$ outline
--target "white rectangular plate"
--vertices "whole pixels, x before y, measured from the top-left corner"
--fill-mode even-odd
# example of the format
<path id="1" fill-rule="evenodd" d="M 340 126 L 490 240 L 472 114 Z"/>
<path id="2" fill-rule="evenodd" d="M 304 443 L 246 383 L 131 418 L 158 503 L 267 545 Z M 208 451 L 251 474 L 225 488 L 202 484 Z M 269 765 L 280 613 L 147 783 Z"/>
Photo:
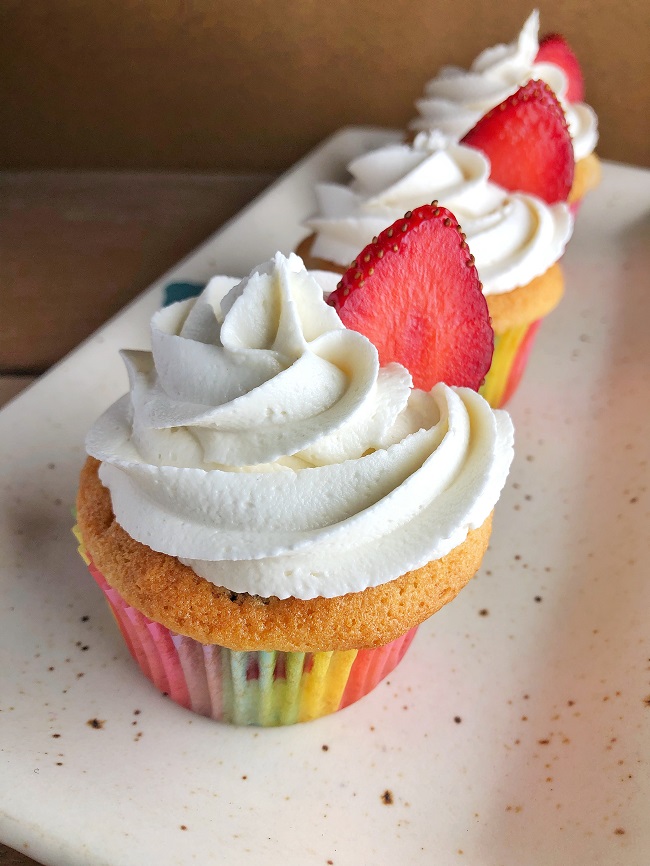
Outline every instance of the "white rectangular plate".
<path id="1" fill-rule="evenodd" d="M 396 137 L 391 132 L 354 128 L 338 133 L 0 414 L 0 535 L 2 602 L 0 609 L 0 838 L 45 863 L 108 866 L 191 863 L 284 866 L 387 864 L 524 866 L 650 864 L 650 734 L 650 551 L 648 546 L 650 421 L 649 172 L 607 163 L 601 188 L 587 198 L 564 262 L 568 286 L 563 303 L 542 327 L 529 369 L 511 408 L 517 431 L 517 456 L 496 516 L 492 545 L 480 574 L 455 602 L 424 624 L 402 665 L 364 701 L 338 714 L 289 729 L 235 729 L 193 715 L 159 696 L 132 663 L 99 592 L 77 555 L 69 527 L 85 432 L 97 415 L 127 387 L 117 349 L 148 347 L 148 319 L 160 303 L 162 285 L 171 280 L 206 280 L 213 272 L 243 274 L 278 249 L 289 252 L 302 236 L 301 221 L 314 210 L 313 183 L 343 177 L 345 164 L 356 154 Z"/>

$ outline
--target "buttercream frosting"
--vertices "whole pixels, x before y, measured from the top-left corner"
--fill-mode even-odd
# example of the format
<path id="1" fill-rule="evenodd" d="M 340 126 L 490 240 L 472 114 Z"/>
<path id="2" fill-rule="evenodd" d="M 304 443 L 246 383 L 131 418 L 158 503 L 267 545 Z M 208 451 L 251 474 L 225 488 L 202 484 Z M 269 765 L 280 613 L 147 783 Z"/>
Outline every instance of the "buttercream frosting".
<path id="1" fill-rule="evenodd" d="M 487 112 L 502 102 L 530 80 L 544 80 L 549 84 L 563 107 L 574 146 L 575 159 L 579 160 L 593 152 L 598 140 L 597 117 L 592 108 L 584 103 L 569 103 L 566 98 L 568 83 L 564 71 L 553 63 L 535 63 L 538 50 L 539 13 L 536 9 L 528 18 L 517 38 L 510 44 L 495 46 L 484 50 L 473 62 L 468 70 L 453 66 L 443 66 L 439 73 L 425 85 L 424 96 L 415 102 L 419 115 L 409 125 L 414 130 L 439 130 L 457 140 L 461 139 Z"/>
<path id="2" fill-rule="evenodd" d="M 549 205 L 535 196 L 522 193 L 509 193 L 489 181 L 490 164 L 487 158 L 474 148 L 451 143 L 438 132 L 433 134 L 419 133 L 412 144 L 392 144 L 355 158 L 348 166 L 352 179 L 349 185 L 327 183 L 316 185 L 319 213 L 306 222 L 316 235 L 311 251 L 314 256 L 345 266 L 377 235 L 406 212 L 435 199 L 454 213 L 467 237 L 486 295 L 508 292 L 542 274 L 561 257 L 572 232 L 572 218 L 566 203 Z"/>
<path id="3" fill-rule="evenodd" d="M 180 560 L 217 585 L 266 597 L 334 597 L 386 582 L 449 552 L 488 517 L 503 488 L 512 457 L 513 429 L 507 413 L 493 410 L 475 391 L 438 384 L 429 394 L 413 388 L 409 372 L 397 363 L 381 368 L 375 346 L 360 334 L 345 328 L 334 309 L 325 303 L 322 289 L 297 256 L 278 255 L 239 283 L 229 278 L 213 278 L 199 298 L 183 301 L 156 312 L 151 321 L 152 352 L 124 351 L 131 389 L 99 418 L 85 440 L 88 452 L 101 461 L 100 478 L 109 489 L 117 522 L 136 540 Z"/>

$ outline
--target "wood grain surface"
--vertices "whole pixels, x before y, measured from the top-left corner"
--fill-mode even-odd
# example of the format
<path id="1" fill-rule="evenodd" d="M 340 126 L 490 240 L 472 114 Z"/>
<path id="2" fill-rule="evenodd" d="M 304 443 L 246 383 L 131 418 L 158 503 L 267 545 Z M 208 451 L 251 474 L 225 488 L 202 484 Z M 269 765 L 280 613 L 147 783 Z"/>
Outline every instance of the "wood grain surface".
<path id="1" fill-rule="evenodd" d="M 228 218 L 238 211 L 270 182 L 272 175 L 201 175 L 45 172 L 0 174 L 0 374 L 37 374 L 45 371 L 214 231 Z"/>
<path id="2" fill-rule="evenodd" d="M 33 866 L 39 862 L 32 859 L 27 855 L 14 850 L 0 843 L 0 866 Z"/>

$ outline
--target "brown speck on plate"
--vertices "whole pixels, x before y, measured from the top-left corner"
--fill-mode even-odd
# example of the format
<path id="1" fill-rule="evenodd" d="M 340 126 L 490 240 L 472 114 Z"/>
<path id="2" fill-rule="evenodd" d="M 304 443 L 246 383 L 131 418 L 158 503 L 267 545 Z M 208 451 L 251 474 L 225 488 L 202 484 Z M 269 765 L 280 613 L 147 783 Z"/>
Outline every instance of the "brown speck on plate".
<path id="1" fill-rule="evenodd" d="M 100 720 L 96 718 L 93 718 L 88 720 L 86 724 L 90 727 L 94 729 L 102 729 L 104 725 L 105 721 L 104 720 Z"/>
<path id="2" fill-rule="evenodd" d="M 484 608 L 479 610 L 479 615 L 482 616 L 487 616 L 489 613 L 488 609 L 487 609 Z"/>
<path id="3" fill-rule="evenodd" d="M 321 748 L 322 750 L 322 751 L 326 752 L 329 750 L 329 746 L 327 744 L 323 744 Z"/>
<path id="4" fill-rule="evenodd" d="M 381 800 L 384 804 L 388 805 L 392 805 L 394 802 L 393 794 L 390 790 L 386 789 L 381 796 Z"/>
<path id="5" fill-rule="evenodd" d="M 625 834 L 625 830 L 623 828 L 619 827 L 615 829 L 614 832 L 617 835 L 623 835 Z"/>
<path id="6" fill-rule="evenodd" d="M 186 831 L 188 829 L 186 825 L 180 825 L 180 829 L 183 831 Z"/>

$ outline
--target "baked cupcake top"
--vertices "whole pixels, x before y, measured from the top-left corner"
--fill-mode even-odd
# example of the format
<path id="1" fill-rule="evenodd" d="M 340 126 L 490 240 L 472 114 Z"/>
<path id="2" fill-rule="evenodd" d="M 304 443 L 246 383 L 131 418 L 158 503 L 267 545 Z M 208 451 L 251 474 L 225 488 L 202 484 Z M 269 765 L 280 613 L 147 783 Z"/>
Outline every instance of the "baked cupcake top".
<path id="1" fill-rule="evenodd" d="M 229 279 L 213 278 L 199 298 L 181 302 L 156 313 L 151 322 L 152 352 L 124 352 L 131 389 L 98 420 L 87 437 L 87 451 L 101 462 L 100 479 L 110 491 L 115 518 L 131 537 L 155 550 L 176 557 L 205 579 L 236 592 L 283 598 L 334 597 L 384 583 L 447 554 L 487 519 L 503 487 L 512 457 L 512 425 L 506 413 L 494 410 L 473 390 L 438 385 L 429 392 L 413 389 L 408 371 L 396 362 L 380 367 L 377 350 L 365 336 L 346 328 L 298 257 L 278 254 L 236 285 Z"/>
<path id="2" fill-rule="evenodd" d="M 542 79 L 548 83 L 562 104 L 573 143 L 576 161 L 588 156 L 595 149 L 598 139 L 597 117 L 592 108 L 583 102 L 569 102 L 567 98 L 568 80 L 564 71 L 557 64 L 537 61 L 540 48 L 539 37 L 539 12 L 535 9 L 525 23 L 518 37 L 510 44 L 495 46 L 484 50 L 473 62 L 468 70 L 453 66 L 446 66 L 425 85 L 424 96 L 415 102 L 419 115 L 410 124 L 410 128 L 416 130 L 439 130 L 456 140 L 460 139 L 473 127 L 480 118 L 531 79 Z"/>
<path id="3" fill-rule="evenodd" d="M 490 162 L 478 149 L 452 143 L 440 133 L 419 133 L 412 144 L 392 144 L 355 158 L 348 166 L 352 179 L 349 185 L 326 183 L 317 185 L 316 194 L 319 211 L 306 224 L 315 234 L 311 255 L 344 266 L 388 223 L 425 201 L 436 199 L 455 214 L 462 226 L 481 278 L 485 296 L 509 292 L 546 272 L 562 255 L 573 230 L 573 222 L 568 206 L 564 203 L 550 205 L 532 194 L 507 192 L 489 180 Z"/>

